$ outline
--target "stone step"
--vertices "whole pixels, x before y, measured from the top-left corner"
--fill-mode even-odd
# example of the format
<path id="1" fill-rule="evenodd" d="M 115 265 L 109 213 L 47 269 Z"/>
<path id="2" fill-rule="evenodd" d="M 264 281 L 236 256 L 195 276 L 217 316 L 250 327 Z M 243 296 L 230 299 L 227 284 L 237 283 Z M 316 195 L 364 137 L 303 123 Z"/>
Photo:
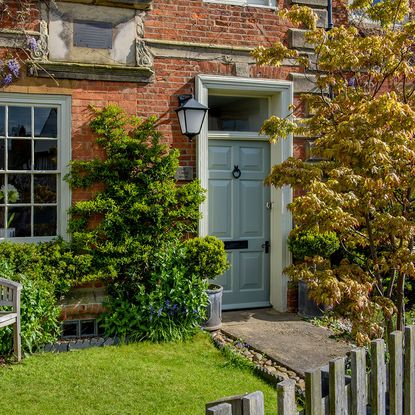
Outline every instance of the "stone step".
<path id="1" fill-rule="evenodd" d="M 312 44 L 306 42 L 305 37 L 305 33 L 308 31 L 301 29 L 294 29 L 292 28 L 288 30 L 288 39 L 289 47 L 293 49 L 302 50 L 313 50 L 314 48 Z"/>
<path id="2" fill-rule="evenodd" d="M 328 1 L 326 0 L 289 0 L 289 4 L 296 4 L 301 5 L 308 6 L 312 8 L 327 8 L 328 6 Z"/>

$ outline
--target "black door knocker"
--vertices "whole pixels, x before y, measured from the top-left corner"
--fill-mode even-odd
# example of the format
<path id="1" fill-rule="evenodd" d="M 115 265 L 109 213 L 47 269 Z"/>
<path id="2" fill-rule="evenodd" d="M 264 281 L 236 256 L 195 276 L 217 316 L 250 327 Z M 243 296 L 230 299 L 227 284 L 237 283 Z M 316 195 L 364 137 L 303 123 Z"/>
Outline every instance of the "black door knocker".
<path id="1" fill-rule="evenodd" d="M 240 178 L 241 174 L 242 174 L 238 166 L 239 165 L 234 165 L 234 168 L 232 172 L 233 177 L 236 179 Z"/>

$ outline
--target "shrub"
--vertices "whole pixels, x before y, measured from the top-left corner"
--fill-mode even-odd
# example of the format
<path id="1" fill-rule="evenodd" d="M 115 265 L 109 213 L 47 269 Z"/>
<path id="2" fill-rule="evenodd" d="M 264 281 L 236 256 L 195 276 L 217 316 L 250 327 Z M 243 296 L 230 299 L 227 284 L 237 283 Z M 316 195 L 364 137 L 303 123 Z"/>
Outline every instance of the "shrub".
<path id="1" fill-rule="evenodd" d="M 98 135 L 97 142 L 105 152 L 105 160 L 73 161 L 67 179 L 72 189 L 87 188 L 97 185 L 103 190 L 97 191 L 92 199 L 76 203 L 71 210 L 70 229 L 72 233 L 74 247 L 80 252 L 92 255 L 94 268 L 97 272 L 97 276 L 109 279 L 122 280 L 127 284 L 135 280 L 147 280 L 153 273 L 154 254 L 163 250 L 165 245 L 182 239 L 184 235 L 196 232 L 198 220 L 200 216 L 199 207 L 204 198 L 204 193 L 197 180 L 177 187 L 175 176 L 179 162 L 179 152 L 162 143 L 163 136 L 156 128 L 157 119 L 153 117 L 143 120 L 127 115 L 117 106 L 110 105 L 102 110 L 95 110 L 95 116 L 91 124 L 92 130 Z"/>
<path id="2" fill-rule="evenodd" d="M 141 340 L 162 341 L 182 340 L 191 336 L 204 320 L 207 301 L 207 295 L 205 291 L 208 283 L 197 274 L 189 274 L 189 269 L 186 264 L 187 260 L 183 246 L 178 245 L 168 247 L 162 252 L 157 252 L 154 265 L 155 271 L 145 284 L 139 282 L 133 289 L 122 284 L 111 284 L 110 289 L 111 296 L 107 306 L 108 312 L 102 316 L 102 323 L 107 334 L 111 336 L 128 337 Z"/>
<path id="3" fill-rule="evenodd" d="M 67 180 L 73 189 L 86 188 L 101 189 L 89 200 L 76 203 L 71 210 L 70 229 L 72 233 L 74 247 L 77 251 L 92 256 L 92 266 L 97 276 L 107 278 L 109 298 L 106 312 L 102 320 L 107 335 L 160 341 L 185 338 L 197 328 L 203 319 L 206 296 L 204 291 L 206 284 L 198 275 L 188 274 L 182 241 L 186 235 L 195 233 L 200 216 L 199 207 L 204 198 L 204 192 L 198 181 L 178 186 L 175 177 L 179 161 L 179 152 L 162 143 L 162 134 L 156 129 L 157 119 L 153 117 L 143 120 L 130 116 L 114 105 L 95 111 L 95 116 L 90 125 L 93 131 L 98 135 L 97 142 L 104 150 L 105 160 L 73 161 Z"/>
<path id="4" fill-rule="evenodd" d="M 67 292 L 71 286 L 72 286 L 90 279 L 91 267 L 91 257 L 88 255 L 79 255 L 74 253 L 71 249 L 71 244 L 59 238 L 50 242 L 40 243 L 24 243 L 0 242 L 0 263 L 6 261 L 16 274 L 23 274 L 27 276 L 32 280 L 37 280 L 48 281 L 54 288 L 55 296 L 58 298 Z"/>
<path id="5" fill-rule="evenodd" d="M 326 232 L 320 233 L 309 231 L 307 232 L 295 233 L 288 238 L 288 246 L 293 255 L 294 259 L 298 260 L 302 260 L 306 257 L 310 257 L 319 256 L 323 258 L 329 258 L 333 253 L 339 249 L 340 244 L 337 235 L 333 232 Z"/>
<path id="6" fill-rule="evenodd" d="M 195 275 L 207 280 L 213 280 L 226 271 L 230 267 L 224 247 L 223 242 L 214 236 L 208 236 L 204 237 L 197 237 L 185 241 L 185 252 L 188 271 L 191 275 Z"/>
<path id="7" fill-rule="evenodd" d="M 0 277 L 20 282 L 23 286 L 21 294 L 21 326 L 22 348 L 24 352 L 32 353 L 46 343 L 54 341 L 57 337 L 60 331 L 59 317 L 60 313 L 60 308 L 57 303 L 54 284 L 40 278 L 32 279 L 25 275 L 17 272 L 6 262 L 3 259 L 0 263 Z M 0 355 L 7 355 L 11 353 L 13 349 L 13 331 L 12 326 L 8 326 L 0 330 Z"/>

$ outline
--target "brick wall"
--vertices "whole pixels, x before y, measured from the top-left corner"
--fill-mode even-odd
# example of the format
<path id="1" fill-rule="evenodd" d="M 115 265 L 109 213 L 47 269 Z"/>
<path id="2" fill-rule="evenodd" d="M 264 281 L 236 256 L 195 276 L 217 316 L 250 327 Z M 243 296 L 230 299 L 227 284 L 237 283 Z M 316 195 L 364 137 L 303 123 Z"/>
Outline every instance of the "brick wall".
<path id="1" fill-rule="evenodd" d="M 288 29 L 287 22 L 278 18 L 273 9 L 256 7 L 245 7 L 212 3 L 206 3 L 201 0 L 154 0 L 153 10 L 148 13 L 145 23 L 145 29 L 146 37 L 157 39 L 173 39 L 179 41 L 215 44 L 227 44 L 237 46 L 246 46 L 269 45 L 276 39 L 284 38 Z M 278 8 L 284 7 L 284 1 L 278 1 Z"/>

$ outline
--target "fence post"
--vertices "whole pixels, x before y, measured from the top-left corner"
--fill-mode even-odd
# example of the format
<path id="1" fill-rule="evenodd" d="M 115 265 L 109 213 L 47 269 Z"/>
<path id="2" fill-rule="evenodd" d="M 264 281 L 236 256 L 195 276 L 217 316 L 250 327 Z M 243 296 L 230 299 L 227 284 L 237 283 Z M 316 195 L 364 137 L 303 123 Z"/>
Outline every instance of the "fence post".
<path id="1" fill-rule="evenodd" d="M 321 369 L 305 372 L 306 397 L 306 415 L 322 415 L 322 396 L 321 373 Z"/>
<path id="2" fill-rule="evenodd" d="M 295 394 L 295 381 L 291 379 L 288 379 L 284 381 L 277 384 L 277 411 L 278 415 L 296 415 L 297 412 Z"/>
<path id="3" fill-rule="evenodd" d="M 366 413 L 367 399 L 367 393 L 366 386 L 367 388 L 366 373 L 366 352 L 364 348 L 360 348 L 352 351 L 351 356 L 352 373 L 351 378 L 351 393 L 352 397 L 351 408 L 351 415 L 360 415 Z"/>
<path id="4" fill-rule="evenodd" d="M 389 353 L 390 357 L 389 368 L 389 397 L 390 407 L 389 411 L 390 415 L 403 415 L 403 338 L 403 333 L 399 331 L 395 331 L 390 334 L 389 341 Z"/>
<path id="5" fill-rule="evenodd" d="M 329 366 L 329 411 L 330 415 L 345 415 L 347 412 L 347 407 L 345 385 L 345 358 L 340 358 L 330 361 Z"/>
<path id="6" fill-rule="evenodd" d="M 207 409 L 206 410 L 206 415 L 232 415 L 232 408 L 231 404 L 225 403 L 223 403 Z"/>
<path id="7" fill-rule="evenodd" d="M 415 326 L 409 326 L 405 328 L 405 347 L 404 370 L 404 415 L 415 415 L 415 347 Z"/>
<path id="8" fill-rule="evenodd" d="M 381 339 L 371 341 L 371 401 L 372 415 L 385 415 L 386 411 L 386 376 L 385 353 L 385 342 Z"/>
<path id="9" fill-rule="evenodd" d="M 242 411 L 243 415 L 264 415 L 264 397 L 262 392 L 258 391 L 247 395 L 242 398 Z"/>

